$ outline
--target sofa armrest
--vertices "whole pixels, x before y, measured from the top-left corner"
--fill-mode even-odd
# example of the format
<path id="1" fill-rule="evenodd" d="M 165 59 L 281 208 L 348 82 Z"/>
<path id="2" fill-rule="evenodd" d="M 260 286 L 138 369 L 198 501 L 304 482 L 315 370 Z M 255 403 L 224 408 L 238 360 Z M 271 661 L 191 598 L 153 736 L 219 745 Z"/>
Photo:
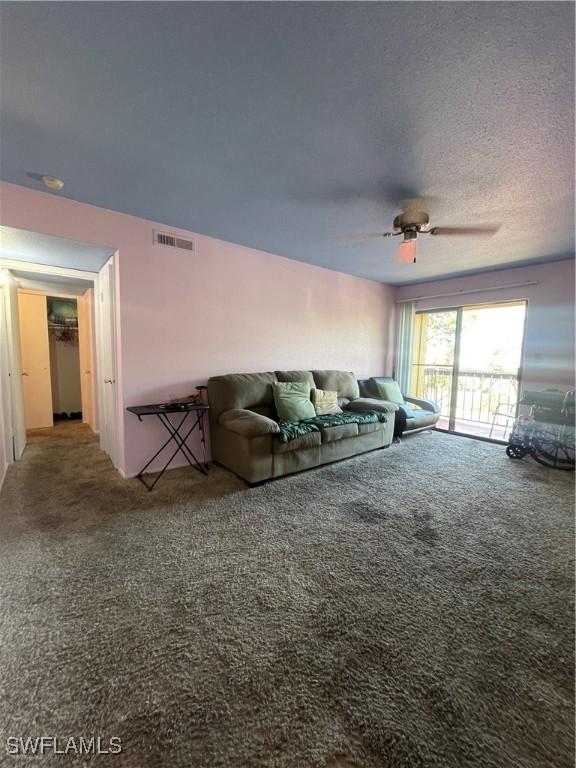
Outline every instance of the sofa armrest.
<path id="1" fill-rule="evenodd" d="M 425 410 L 430 411 L 434 413 L 440 413 L 440 408 L 438 404 L 434 401 L 428 400 L 407 395 L 404 395 L 405 400 L 409 403 L 416 405 Z"/>
<path id="2" fill-rule="evenodd" d="M 370 411 L 374 411 L 388 413 L 394 412 L 399 410 L 399 406 L 395 403 L 389 401 L 373 398 L 361 397 L 353 400 L 346 406 L 345 410 L 357 411 L 361 412 Z"/>
<path id="3" fill-rule="evenodd" d="M 220 416 L 219 423 L 227 429 L 245 437 L 250 438 L 268 434 L 278 433 L 280 429 L 277 422 L 267 417 L 245 409 L 234 409 L 223 412 Z"/>

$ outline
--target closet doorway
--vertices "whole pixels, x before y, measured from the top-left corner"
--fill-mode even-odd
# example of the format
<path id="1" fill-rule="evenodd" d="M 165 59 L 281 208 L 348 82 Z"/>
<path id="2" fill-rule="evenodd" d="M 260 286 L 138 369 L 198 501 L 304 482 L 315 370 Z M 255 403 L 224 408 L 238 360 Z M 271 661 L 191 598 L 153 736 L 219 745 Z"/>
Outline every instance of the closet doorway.
<path id="1" fill-rule="evenodd" d="M 24 419 L 29 441 L 42 436 L 42 430 L 56 426 L 60 428 L 59 435 L 76 435 L 88 430 L 95 433 L 93 402 L 92 361 L 94 355 L 92 333 L 92 305 L 93 291 L 89 287 L 76 296 L 53 292 L 49 294 L 20 288 L 18 292 L 18 305 L 24 410 Z M 78 428 L 82 424 L 87 425 L 84 430 Z"/>

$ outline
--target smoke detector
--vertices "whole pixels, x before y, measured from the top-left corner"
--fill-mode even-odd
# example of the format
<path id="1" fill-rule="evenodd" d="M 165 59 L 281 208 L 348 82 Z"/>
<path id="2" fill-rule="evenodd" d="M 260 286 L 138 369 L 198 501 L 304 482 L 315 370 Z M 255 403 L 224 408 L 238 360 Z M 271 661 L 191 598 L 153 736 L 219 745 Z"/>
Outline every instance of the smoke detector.
<path id="1" fill-rule="evenodd" d="M 42 181 L 47 188 L 55 190 L 61 190 L 64 186 L 64 182 L 60 179 L 56 177 L 48 175 L 42 175 Z"/>

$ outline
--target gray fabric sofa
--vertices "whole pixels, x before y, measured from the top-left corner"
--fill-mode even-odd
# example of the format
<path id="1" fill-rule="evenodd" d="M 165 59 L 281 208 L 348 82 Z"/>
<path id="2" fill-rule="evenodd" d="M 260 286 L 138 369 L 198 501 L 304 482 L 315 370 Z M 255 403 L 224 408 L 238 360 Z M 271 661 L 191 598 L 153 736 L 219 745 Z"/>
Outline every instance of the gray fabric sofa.
<path id="1" fill-rule="evenodd" d="M 398 410 L 395 414 L 395 423 L 394 438 L 400 438 L 405 433 L 410 433 L 433 428 L 440 418 L 440 408 L 436 402 L 403 394 L 404 405 L 398 405 Z M 374 377 L 358 381 L 361 396 L 365 398 L 379 398 L 377 386 L 378 382 L 388 383 L 394 380 L 390 377 Z"/>
<path id="2" fill-rule="evenodd" d="M 321 370 L 317 371 L 284 371 L 230 374 L 210 378 L 207 386 L 210 409 L 211 445 L 213 459 L 250 483 L 255 483 L 303 470 L 379 448 L 389 447 L 393 440 L 395 404 L 386 401 L 360 397 L 359 385 L 352 372 Z M 314 388 L 338 392 L 338 399 L 341 409 L 353 411 L 380 411 L 390 415 L 385 423 L 347 424 L 326 428 L 283 443 L 275 436 L 278 431 L 277 415 L 274 404 L 272 384 L 279 381 L 307 381 Z"/>

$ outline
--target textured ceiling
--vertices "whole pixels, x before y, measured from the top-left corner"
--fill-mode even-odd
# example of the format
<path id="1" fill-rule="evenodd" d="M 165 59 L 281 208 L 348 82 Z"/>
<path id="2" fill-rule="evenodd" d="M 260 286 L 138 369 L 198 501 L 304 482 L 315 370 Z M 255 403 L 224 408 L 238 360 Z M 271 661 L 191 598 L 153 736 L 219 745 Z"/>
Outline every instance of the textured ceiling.
<path id="1" fill-rule="evenodd" d="M 573 255 L 574 247 L 574 4 L 565 2 L 201 3 L 1 3 L 2 179 L 38 189 L 37 174 L 53 174 L 65 179 L 64 196 L 309 262 L 392 283 L 404 283 Z M 396 239 L 344 246 L 338 238 L 354 233 L 388 229 L 398 208 L 395 201 L 416 194 L 434 196 L 428 207 L 434 224 L 502 223 L 499 233 L 489 240 L 420 237 L 417 265 L 395 263 Z"/>
<path id="2" fill-rule="evenodd" d="M 113 249 L 102 248 L 93 245 L 27 231 L 5 226 L 0 226 L 0 267 L 2 258 L 12 260 L 57 267 L 93 272 L 98 272 L 113 253 Z"/>

